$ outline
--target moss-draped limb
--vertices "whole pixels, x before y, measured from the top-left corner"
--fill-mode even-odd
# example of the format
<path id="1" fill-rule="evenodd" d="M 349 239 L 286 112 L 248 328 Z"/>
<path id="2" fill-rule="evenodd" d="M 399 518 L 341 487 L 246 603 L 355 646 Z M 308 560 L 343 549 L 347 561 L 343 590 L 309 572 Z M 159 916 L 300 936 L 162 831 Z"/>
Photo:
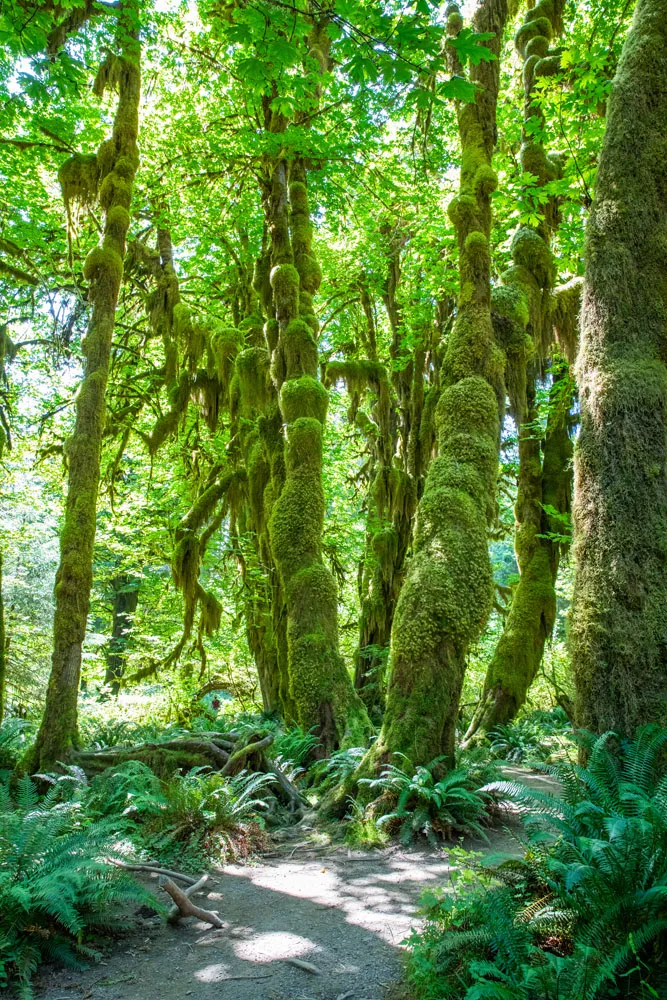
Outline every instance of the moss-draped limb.
<path id="1" fill-rule="evenodd" d="M 435 415 L 439 453 L 431 463 L 417 513 L 413 556 L 398 601 L 393 625 L 387 704 L 380 738 L 360 766 L 358 776 L 369 772 L 395 751 L 405 753 L 414 764 L 423 764 L 443 754 L 453 762 L 455 728 L 467 646 L 480 634 L 492 606 L 493 582 L 487 543 L 488 524 L 494 513 L 495 484 L 498 461 L 503 359 L 494 341 L 490 303 L 490 196 L 497 182 L 492 166 L 499 70 L 496 60 L 473 68 L 470 75 L 483 87 L 475 103 L 458 105 L 457 112 L 462 151 L 460 192 L 449 208 L 458 235 L 460 282 L 458 308 L 442 368 L 442 388 Z M 475 31 L 494 33 L 488 45 L 497 57 L 508 10 L 503 0 L 487 0 L 476 9 Z M 450 15 L 459 11 L 450 5 Z"/>
<path id="2" fill-rule="evenodd" d="M 92 310 L 84 344 L 84 376 L 77 396 L 75 428 L 66 446 L 69 465 L 67 502 L 60 542 L 60 563 L 56 578 L 53 659 L 43 719 L 28 764 L 47 770 L 65 757 L 76 738 L 78 693 L 82 650 L 90 599 L 102 433 L 104 426 L 106 389 L 117 300 L 121 283 L 133 182 L 139 159 L 137 143 L 140 90 L 140 45 L 135 35 L 121 22 L 123 44 L 119 55 L 109 55 L 100 68 L 94 90 L 99 96 L 109 85 L 117 90 L 118 98 L 111 139 L 107 141 L 104 167 L 100 173 L 100 201 L 105 214 L 102 244 L 89 253 L 84 268 Z"/>
<path id="3" fill-rule="evenodd" d="M 667 0 L 639 0 L 612 86 L 595 194 L 587 231 L 586 268 L 581 321 L 581 344 L 576 369 L 581 407 L 581 430 L 575 453 L 574 533 L 575 577 L 571 633 L 578 724 L 597 732 L 612 730 L 628 736 L 642 723 L 667 721 L 667 263 Z"/>

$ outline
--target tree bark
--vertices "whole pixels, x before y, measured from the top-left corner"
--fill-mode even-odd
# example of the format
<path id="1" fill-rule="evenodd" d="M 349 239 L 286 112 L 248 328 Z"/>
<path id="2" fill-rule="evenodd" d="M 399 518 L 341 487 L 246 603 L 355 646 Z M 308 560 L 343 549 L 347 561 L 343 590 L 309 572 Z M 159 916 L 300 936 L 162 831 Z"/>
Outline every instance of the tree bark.
<path id="1" fill-rule="evenodd" d="M 317 323 L 312 300 L 322 278 L 311 248 L 312 236 L 305 171 L 298 161 L 290 168 L 282 158 L 273 167 L 270 207 L 272 258 L 271 282 L 275 308 L 277 338 L 272 358 L 272 369 L 279 392 L 281 414 L 286 427 L 285 478 L 280 494 L 273 504 L 269 526 L 272 552 L 286 598 L 289 683 L 298 721 L 305 731 L 315 730 L 324 754 L 344 745 L 360 745 L 371 731 L 367 712 L 354 689 L 338 647 L 337 590 L 333 575 L 323 562 L 321 549 L 324 513 L 322 437 L 329 395 L 318 377 Z"/>
<path id="2" fill-rule="evenodd" d="M 118 695 L 126 666 L 128 638 L 133 626 L 133 617 L 138 604 L 139 594 L 139 580 L 126 574 L 122 574 L 113 580 L 113 601 L 112 634 L 106 653 L 105 684 L 109 685 L 113 694 Z"/>
<path id="3" fill-rule="evenodd" d="M 630 736 L 641 723 L 667 723 L 667 283 L 667 0 L 639 0 L 612 87 L 593 205 L 587 231 L 586 265 L 577 374 L 581 404 L 581 431 L 575 454 L 575 579 L 571 635 L 578 724 L 596 732 L 611 730 Z"/>
<path id="4" fill-rule="evenodd" d="M 6 692 L 6 677 L 7 673 L 6 650 L 5 618 L 4 611 L 3 586 L 3 556 L 0 551 L 0 725 L 4 717 Z"/>
<path id="5" fill-rule="evenodd" d="M 107 57 L 98 74 L 94 91 L 101 96 L 107 86 L 114 86 L 119 94 L 111 139 L 102 144 L 96 162 L 100 176 L 99 198 L 105 213 L 103 244 L 89 253 L 83 272 L 88 280 L 92 311 L 83 347 L 85 360 L 83 380 L 77 397 L 75 428 L 66 448 L 69 462 L 68 489 L 64 522 L 60 542 L 60 562 L 55 584 L 54 649 L 44 715 L 28 764 L 46 771 L 67 755 L 77 736 L 77 700 L 80 678 L 82 649 L 89 609 L 102 436 L 105 416 L 105 397 L 116 308 L 122 277 L 133 182 L 139 159 L 137 143 L 140 90 L 140 51 L 138 39 L 124 30 L 121 54 Z"/>
<path id="6" fill-rule="evenodd" d="M 556 618 L 557 604 L 555 587 L 562 545 L 557 535 L 563 535 L 563 525 L 548 512 L 550 508 L 565 516 L 570 512 L 572 445 L 569 434 L 569 416 L 572 394 L 566 391 L 564 399 L 560 389 L 570 381 L 567 374 L 554 380 L 542 456 L 539 439 L 530 428 L 522 429 L 519 439 L 519 467 L 515 546 L 520 575 L 503 630 L 487 670 L 481 699 L 465 737 L 467 741 L 513 719 L 520 707 L 524 704 L 531 685 L 541 665 L 545 644 L 551 637 Z M 527 406 L 528 421 L 537 418 L 532 391 Z"/>
<path id="7" fill-rule="evenodd" d="M 468 646 L 482 631 L 492 606 L 493 578 L 488 553 L 487 530 L 494 513 L 495 487 L 499 451 L 500 407 L 504 406 L 503 357 L 494 340 L 490 302 L 490 260 L 491 194 L 498 182 L 491 163 L 496 136 L 495 123 L 499 78 L 498 60 L 472 68 L 471 77 L 482 86 L 474 103 L 458 105 L 457 112 L 462 151 L 460 193 L 448 208 L 458 236 L 460 283 L 457 316 L 449 339 L 442 371 L 442 389 L 435 416 L 439 453 L 430 465 L 417 514 L 413 555 L 394 616 L 387 704 L 381 735 L 359 768 L 360 775 L 398 751 L 406 755 L 415 766 L 443 755 L 453 764 L 456 720 Z M 474 30 L 494 33 L 493 39 L 485 43 L 498 57 L 507 10 L 504 0 L 487 0 L 476 9 Z M 457 34 L 464 24 L 457 8 L 449 6 L 449 34 Z"/>

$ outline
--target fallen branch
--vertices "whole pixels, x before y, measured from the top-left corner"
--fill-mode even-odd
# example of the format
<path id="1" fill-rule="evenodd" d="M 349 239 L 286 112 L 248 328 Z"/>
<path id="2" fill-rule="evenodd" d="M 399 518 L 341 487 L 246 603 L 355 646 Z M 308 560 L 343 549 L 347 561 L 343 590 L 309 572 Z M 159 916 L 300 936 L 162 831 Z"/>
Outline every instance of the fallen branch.
<path id="1" fill-rule="evenodd" d="M 111 858 L 106 858 L 107 862 L 124 869 L 131 871 L 154 873 L 170 879 L 177 879 L 184 882 L 191 887 L 197 885 L 197 880 L 188 875 L 153 865 L 140 863 L 129 863 Z"/>
<path id="2" fill-rule="evenodd" d="M 218 929 L 223 929 L 224 925 L 219 916 L 216 912 L 203 909 L 193 904 L 184 891 L 179 888 L 172 880 L 166 878 L 160 882 L 161 888 L 169 894 L 180 912 L 180 917 L 185 917 L 192 916 L 207 923 L 211 924 Z"/>
<path id="3" fill-rule="evenodd" d="M 183 895 L 189 898 L 203 887 L 208 880 L 208 875 L 204 874 L 197 882 L 183 890 Z M 183 915 L 179 907 L 175 902 L 169 909 L 167 918 L 169 923 L 176 923 Z"/>

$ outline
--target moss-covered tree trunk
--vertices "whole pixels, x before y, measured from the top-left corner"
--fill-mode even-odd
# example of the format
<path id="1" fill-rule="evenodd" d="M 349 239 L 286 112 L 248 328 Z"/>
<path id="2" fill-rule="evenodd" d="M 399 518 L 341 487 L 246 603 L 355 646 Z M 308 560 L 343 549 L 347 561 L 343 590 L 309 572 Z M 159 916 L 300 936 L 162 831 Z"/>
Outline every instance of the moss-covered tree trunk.
<path id="1" fill-rule="evenodd" d="M 345 744 L 357 745 L 367 738 L 370 728 L 367 712 L 355 691 L 338 647 L 337 590 L 332 573 L 323 563 L 321 548 L 324 519 L 323 470 L 323 433 L 329 395 L 318 377 L 317 321 L 312 302 L 321 280 L 320 268 L 312 252 L 312 235 L 305 172 L 299 160 L 290 165 L 282 158 L 273 167 L 270 209 L 272 256 L 271 283 L 275 312 L 277 338 L 272 359 L 273 376 L 279 388 L 280 408 L 286 431 L 285 482 L 273 505 L 269 527 L 272 551 L 285 594 L 290 692 L 301 727 L 317 732 L 324 753 Z"/>
<path id="2" fill-rule="evenodd" d="M 482 696 L 465 739 L 509 721 L 523 703 L 541 663 L 545 642 L 550 637 L 556 617 L 555 581 L 558 567 L 559 547 L 554 537 L 559 527 L 545 511 L 544 490 L 557 501 L 553 509 L 565 516 L 569 511 L 570 450 L 567 415 L 568 399 L 563 413 L 562 380 L 555 383 L 544 450 L 544 468 L 535 401 L 536 386 L 553 341 L 552 291 L 555 269 L 550 243 L 559 219 L 557 199 L 547 196 L 541 206 L 542 219 L 533 226 L 519 226 L 512 243 L 513 264 L 502 276 L 502 285 L 493 288 L 492 305 L 496 335 L 506 353 L 506 379 L 511 413 L 517 427 L 519 464 L 515 536 L 515 549 L 520 575 L 502 633 L 487 670 Z M 515 36 L 516 49 L 523 59 L 524 121 L 520 159 L 523 170 L 533 177 L 533 188 L 544 188 L 560 175 L 559 158 L 548 155 L 536 124 L 544 128 L 543 112 L 534 97 L 535 82 L 559 68 L 559 56 L 550 53 L 550 43 L 561 27 L 562 0 L 541 0 L 527 12 Z"/>
<path id="3" fill-rule="evenodd" d="M 557 515 L 566 516 L 570 511 L 572 445 L 569 434 L 569 416 L 572 394 L 561 390 L 570 383 L 567 376 L 555 378 L 542 453 L 540 437 L 534 432 L 537 419 L 534 396 L 534 380 L 527 403 L 527 425 L 520 431 L 518 490 L 516 505 L 515 549 L 520 575 L 503 630 L 486 673 L 482 696 L 466 736 L 466 740 L 510 721 L 524 703 L 531 685 L 540 667 L 545 644 L 551 636 L 556 618 L 557 603 L 555 587 L 560 557 L 562 528 Z"/>
<path id="4" fill-rule="evenodd" d="M 84 272 L 89 283 L 90 319 L 83 346 L 85 374 L 77 396 L 75 428 L 66 448 L 69 466 L 67 502 L 60 542 L 60 565 L 56 576 L 53 656 L 44 714 L 29 765 L 45 770 L 66 757 L 77 735 L 77 703 L 82 655 L 92 582 L 92 566 L 106 389 L 117 300 L 121 284 L 133 182 L 139 159 L 137 143 L 140 90 L 140 49 L 138 40 L 125 31 L 120 55 L 109 55 L 98 72 L 94 91 L 100 96 L 109 85 L 119 92 L 111 139 L 103 143 L 94 162 L 88 161 L 90 183 L 85 193 L 90 200 L 91 187 L 99 182 L 99 199 L 105 214 L 102 244 L 87 256 Z M 81 174 L 80 160 L 73 171 L 60 171 L 66 198 L 76 193 L 73 178 Z"/>
<path id="5" fill-rule="evenodd" d="M 125 670 L 129 635 L 133 626 L 133 617 L 137 608 L 139 596 L 139 579 L 124 573 L 114 578 L 112 585 L 113 592 L 112 613 L 112 627 L 111 638 L 106 653 L 105 684 L 110 686 L 112 694 L 118 695 Z"/>
<path id="6" fill-rule="evenodd" d="M 4 606 L 3 587 L 3 557 L 0 551 L 0 724 L 4 717 L 6 694 L 6 681 L 7 669 L 6 646 L 7 642 L 6 638 Z"/>
<path id="7" fill-rule="evenodd" d="M 499 451 L 500 405 L 504 400 L 502 351 L 495 345 L 490 306 L 490 257 L 491 195 L 498 181 L 492 167 L 499 68 L 496 60 L 473 68 L 472 77 L 482 87 L 474 104 L 461 104 L 457 110 L 462 152 L 460 192 L 448 209 L 458 235 L 460 282 L 457 313 L 442 368 L 442 389 L 435 416 L 439 453 L 431 463 L 417 514 L 413 555 L 397 605 L 393 627 L 387 705 L 380 738 L 361 768 L 362 772 L 397 750 L 407 755 L 414 764 L 423 764 L 443 754 L 453 762 L 456 720 L 468 646 L 481 632 L 492 606 L 493 584 L 486 533 L 494 513 L 495 487 Z M 497 56 L 507 12 L 505 0 L 487 0 L 476 9 L 475 31 L 494 33 L 489 46 Z M 449 34 L 457 34 L 464 24 L 457 7 L 448 7 Z"/>
<path id="8" fill-rule="evenodd" d="M 581 431 L 575 454 L 575 581 L 572 622 L 572 652 L 576 689 L 576 722 L 596 732 L 610 730 L 629 735 L 640 724 L 652 721 L 667 723 L 667 81 L 667 0 L 639 0 L 612 86 L 594 199 L 587 232 L 586 266 L 577 375 L 581 405 Z"/>

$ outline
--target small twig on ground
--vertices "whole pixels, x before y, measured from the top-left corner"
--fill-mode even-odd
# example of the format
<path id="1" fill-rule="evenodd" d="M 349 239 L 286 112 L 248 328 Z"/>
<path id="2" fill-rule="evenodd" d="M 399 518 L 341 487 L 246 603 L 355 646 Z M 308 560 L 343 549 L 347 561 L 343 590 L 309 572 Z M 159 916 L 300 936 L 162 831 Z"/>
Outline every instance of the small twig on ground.
<path id="1" fill-rule="evenodd" d="M 308 962 L 295 958 L 288 958 L 284 960 L 289 964 L 315 975 L 320 975 L 321 971 L 318 967 Z"/>

